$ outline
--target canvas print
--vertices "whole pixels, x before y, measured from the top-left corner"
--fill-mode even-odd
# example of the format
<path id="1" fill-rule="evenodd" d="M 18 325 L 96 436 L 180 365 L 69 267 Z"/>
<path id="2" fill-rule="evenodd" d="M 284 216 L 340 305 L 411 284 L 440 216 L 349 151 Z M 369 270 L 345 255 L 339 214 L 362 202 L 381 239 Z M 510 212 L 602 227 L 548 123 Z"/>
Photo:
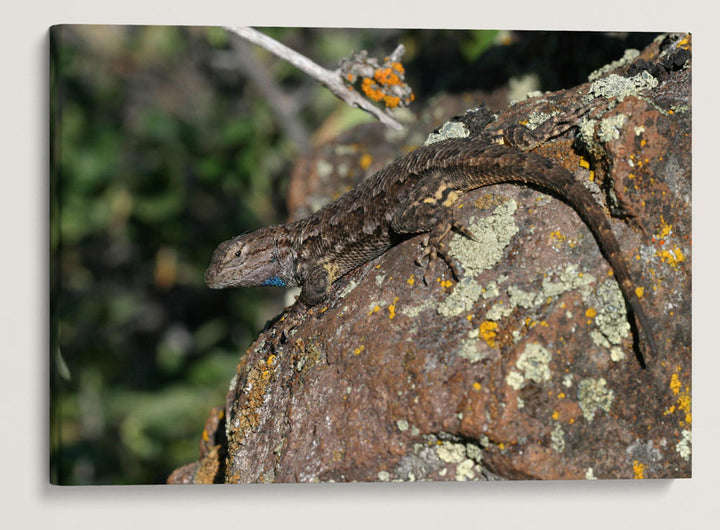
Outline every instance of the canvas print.
<path id="1" fill-rule="evenodd" d="M 642 479 L 690 477 L 692 456 L 691 363 L 691 123 L 692 35 L 679 33 L 474 31 L 367 29 L 60 25 L 50 29 L 51 345 L 50 482 L 63 485 Z"/>

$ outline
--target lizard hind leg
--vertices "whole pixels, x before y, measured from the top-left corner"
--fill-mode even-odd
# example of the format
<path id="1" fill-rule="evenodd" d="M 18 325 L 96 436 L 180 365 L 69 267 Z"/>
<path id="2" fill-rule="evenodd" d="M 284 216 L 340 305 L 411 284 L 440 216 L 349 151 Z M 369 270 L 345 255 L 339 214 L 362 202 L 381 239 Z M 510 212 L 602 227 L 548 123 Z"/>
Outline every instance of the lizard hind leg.
<path id="1" fill-rule="evenodd" d="M 425 252 L 416 261 L 420 266 L 426 256 L 427 262 L 423 280 L 428 284 L 428 278 L 434 270 L 434 264 L 439 256 L 447 264 L 456 280 L 461 276 L 461 272 L 448 254 L 445 239 L 452 230 L 474 239 L 469 229 L 455 219 L 450 205 L 457 197 L 458 193 L 445 185 L 442 180 L 435 175 L 428 175 L 413 189 L 414 193 L 402 200 L 391 221 L 392 230 L 399 234 L 412 234 L 427 233 L 422 243 Z"/>
<path id="2" fill-rule="evenodd" d="M 446 263 L 456 281 L 462 277 L 462 272 L 458 267 L 447 251 L 444 241 L 447 236 L 459 224 L 454 223 L 444 223 L 436 225 L 427 235 L 423 241 L 424 250 L 423 255 L 418 257 L 415 262 L 421 266 L 423 258 L 427 256 L 427 262 L 423 276 L 423 280 L 426 285 L 430 285 L 430 277 L 434 273 L 436 260 L 439 257 Z M 465 233 L 470 234 L 466 229 Z"/>

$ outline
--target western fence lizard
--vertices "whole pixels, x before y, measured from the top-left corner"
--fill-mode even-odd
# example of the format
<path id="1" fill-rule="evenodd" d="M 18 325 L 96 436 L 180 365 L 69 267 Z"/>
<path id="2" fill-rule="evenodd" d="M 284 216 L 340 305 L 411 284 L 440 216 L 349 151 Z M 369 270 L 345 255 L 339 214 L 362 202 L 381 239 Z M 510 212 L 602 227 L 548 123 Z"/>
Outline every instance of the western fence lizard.
<path id="1" fill-rule="evenodd" d="M 503 183 L 524 184 L 555 195 L 574 208 L 590 229 L 611 266 L 625 298 L 636 318 L 653 355 L 658 353 L 649 321 L 637 297 L 628 266 L 602 207 L 593 198 L 588 189 L 563 167 L 535 153 L 521 150 L 541 143 L 569 129 L 574 124 L 566 119 L 554 119 L 547 122 L 534 136 L 518 141 L 528 130 L 524 128 L 494 135 L 487 133 L 465 138 L 453 138 L 426 145 L 396 160 L 311 216 L 295 222 L 267 227 L 232 238 L 219 245 L 205 274 L 205 281 L 210 288 L 269 286 L 303 286 L 298 301 L 308 307 L 316 305 L 326 298 L 333 282 L 355 268 L 381 255 L 393 246 L 412 235 L 426 233 L 425 249 L 431 263 L 439 254 L 457 272 L 444 252 L 443 238 L 453 229 L 472 238 L 469 231 L 454 220 L 451 205 L 462 192 L 489 185 Z M 644 361 L 638 349 L 638 358 L 644 367 Z M 506 145 L 511 136 L 514 146 Z"/>

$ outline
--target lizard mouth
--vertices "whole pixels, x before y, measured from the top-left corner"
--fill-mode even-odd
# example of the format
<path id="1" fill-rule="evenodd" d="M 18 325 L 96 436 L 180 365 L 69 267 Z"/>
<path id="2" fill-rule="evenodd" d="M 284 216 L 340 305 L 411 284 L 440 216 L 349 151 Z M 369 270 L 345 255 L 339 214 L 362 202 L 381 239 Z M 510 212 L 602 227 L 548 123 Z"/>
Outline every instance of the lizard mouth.
<path id="1" fill-rule="evenodd" d="M 220 289 L 224 286 L 218 281 L 217 276 L 217 268 L 211 265 L 206 269 L 204 276 L 204 280 L 207 286 L 213 289 Z"/>

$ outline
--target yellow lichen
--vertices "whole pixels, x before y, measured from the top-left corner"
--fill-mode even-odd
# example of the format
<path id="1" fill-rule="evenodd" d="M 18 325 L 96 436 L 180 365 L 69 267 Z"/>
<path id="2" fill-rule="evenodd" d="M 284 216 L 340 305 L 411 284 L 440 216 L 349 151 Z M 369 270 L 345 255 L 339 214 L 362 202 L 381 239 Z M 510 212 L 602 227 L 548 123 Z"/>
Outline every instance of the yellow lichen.
<path id="1" fill-rule="evenodd" d="M 674 249 L 670 250 L 657 251 L 657 254 L 661 259 L 664 263 L 668 263 L 670 265 L 674 268 L 677 268 L 678 264 L 685 261 L 686 258 L 680 248 L 676 246 Z"/>
<path id="2" fill-rule="evenodd" d="M 395 315 L 396 304 L 399 298 L 395 297 L 392 304 L 390 304 L 388 308 L 389 312 L 389 319 L 393 319 Z"/>
<path id="3" fill-rule="evenodd" d="M 488 321 L 484 321 L 479 328 L 480 335 L 485 341 L 489 346 L 494 348 L 496 345 L 495 340 L 497 336 L 496 330 L 498 326 L 497 322 Z"/>
<path id="4" fill-rule="evenodd" d="M 373 159 L 372 155 L 368 153 L 364 153 L 361 157 L 359 162 L 360 166 L 363 170 L 367 170 L 370 166 L 372 163 Z"/>
<path id="5" fill-rule="evenodd" d="M 634 478 L 637 479 L 644 479 L 645 477 L 645 471 L 647 467 L 646 465 L 637 460 L 636 459 L 633 463 Z"/>
<path id="6" fill-rule="evenodd" d="M 678 410 L 684 413 L 684 418 L 679 423 L 683 425 L 692 423 L 690 387 L 686 385 L 684 387 L 679 376 L 681 369 L 678 365 L 670 380 L 670 388 L 674 395 L 678 396 L 675 404 L 668 408 L 665 412 L 666 415 Z"/>
<path id="7" fill-rule="evenodd" d="M 673 373 L 671 377 L 670 386 L 671 389 L 674 394 L 677 395 L 679 394 L 681 386 L 681 383 L 679 377 L 677 373 Z"/>

